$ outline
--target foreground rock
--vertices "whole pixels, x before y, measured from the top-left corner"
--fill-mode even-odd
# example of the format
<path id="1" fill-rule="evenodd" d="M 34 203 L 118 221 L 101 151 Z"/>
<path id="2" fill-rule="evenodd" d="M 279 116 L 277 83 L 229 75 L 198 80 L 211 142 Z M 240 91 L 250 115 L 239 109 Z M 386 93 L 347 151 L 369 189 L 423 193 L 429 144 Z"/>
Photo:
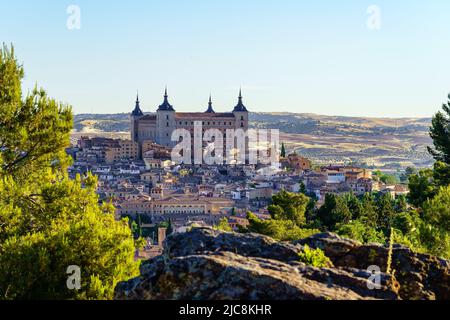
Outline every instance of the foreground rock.
<path id="1" fill-rule="evenodd" d="M 400 286 L 399 293 L 402 299 L 429 299 L 450 300 L 450 284 L 449 261 L 425 254 L 420 254 L 412 252 L 409 248 L 398 245 L 394 245 L 392 255 L 392 261 L 391 268 L 394 272 L 394 275 Z M 362 245 L 355 241 L 341 238 L 335 234 L 329 233 L 321 233 L 294 243 L 297 245 L 308 245 L 314 248 L 321 248 L 332 261 L 335 266 L 341 269 L 351 268 L 364 269 L 371 265 L 379 266 L 382 271 L 386 271 L 388 258 L 388 247 L 376 244 Z"/>
<path id="2" fill-rule="evenodd" d="M 298 261 L 298 254 L 303 248 L 301 243 L 294 244 L 277 242 L 270 238 L 261 235 L 226 233 L 206 228 L 198 228 L 189 233 L 170 236 L 165 242 L 164 255 L 148 261 L 142 264 L 140 276 L 127 282 L 119 283 L 115 291 L 115 299 L 194 299 L 198 300 L 221 299 L 277 299 L 290 300 L 305 299 L 309 300 L 332 299 L 399 299 L 398 282 L 389 275 L 380 273 L 380 288 L 376 290 L 369 290 L 367 280 L 371 274 L 366 271 L 367 266 L 359 268 L 350 266 L 326 268 L 313 268 Z M 315 244 L 326 247 L 326 238 L 336 237 L 330 234 Z M 340 251 L 337 241 L 334 251 L 345 256 L 347 248 Z M 359 246 L 355 243 L 347 246 L 352 250 Z M 312 243 L 313 239 L 307 243 Z"/>

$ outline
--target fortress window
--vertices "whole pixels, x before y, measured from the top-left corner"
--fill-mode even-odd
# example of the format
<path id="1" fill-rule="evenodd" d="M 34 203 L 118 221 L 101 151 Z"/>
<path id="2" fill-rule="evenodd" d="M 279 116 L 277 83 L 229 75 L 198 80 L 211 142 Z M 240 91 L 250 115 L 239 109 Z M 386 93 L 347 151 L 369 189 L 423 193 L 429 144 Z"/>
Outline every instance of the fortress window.
<path id="1" fill-rule="evenodd" d="M 166 115 L 166 119 L 169 120 L 169 115 Z"/>
<path id="2" fill-rule="evenodd" d="M 241 121 L 244 121 L 244 117 L 242 115 L 241 117 Z"/>

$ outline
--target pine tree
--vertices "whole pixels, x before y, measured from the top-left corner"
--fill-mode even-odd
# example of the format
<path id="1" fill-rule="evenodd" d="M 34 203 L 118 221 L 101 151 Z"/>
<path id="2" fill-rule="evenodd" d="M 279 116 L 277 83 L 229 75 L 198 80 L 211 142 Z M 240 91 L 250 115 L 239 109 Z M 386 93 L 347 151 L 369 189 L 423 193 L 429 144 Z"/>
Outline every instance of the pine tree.
<path id="1" fill-rule="evenodd" d="M 66 169 L 71 160 L 65 153 L 72 127 L 72 109 L 48 97 L 44 90 L 37 88 L 22 99 L 21 84 L 25 71 L 15 58 L 14 50 L 4 46 L 0 51 L 0 299 L 112 299 L 115 284 L 138 274 L 138 263 L 134 262 L 135 243 L 127 221 L 115 221 L 114 208 L 109 204 L 99 205 L 96 190 L 97 179 L 91 175 L 70 180 Z M 81 274 L 81 290 L 70 290 L 67 285 L 69 266 L 79 266 Z"/>
<path id="2" fill-rule="evenodd" d="M 285 145 L 286 144 L 282 143 L 280 156 L 284 158 L 286 157 L 286 150 Z"/>
<path id="3" fill-rule="evenodd" d="M 436 161 L 440 161 L 450 165 L 450 101 L 448 103 L 442 106 L 443 111 L 436 113 L 432 120 L 432 125 L 430 128 L 430 135 L 433 140 L 434 148 L 428 147 L 428 150 L 433 157 L 434 157 Z M 450 93 L 448 97 L 450 99 Z"/>

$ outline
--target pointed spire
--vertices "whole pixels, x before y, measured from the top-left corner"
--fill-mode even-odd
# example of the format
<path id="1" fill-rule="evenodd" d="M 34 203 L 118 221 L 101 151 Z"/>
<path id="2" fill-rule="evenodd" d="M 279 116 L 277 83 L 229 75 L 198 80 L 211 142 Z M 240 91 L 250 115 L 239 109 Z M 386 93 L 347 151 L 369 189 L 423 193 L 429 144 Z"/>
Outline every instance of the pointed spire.
<path id="1" fill-rule="evenodd" d="M 206 112 L 207 113 L 215 113 L 214 109 L 213 111 L 212 102 L 212 98 L 211 94 L 210 94 L 208 106 L 208 108 Z"/>
<path id="2" fill-rule="evenodd" d="M 172 106 L 168 101 L 168 93 L 167 86 L 166 84 L 164 95 L 164 99 L 163 104 L 158 107 L 158 111 L 175 111 L 173 107 Z"/>
<path id="3" fill-rule="evenodd" d="M 242 90 L 240 87 L 238 99 L 238 103 L 234 108 L 233 112 L 248 112 L 248 111 L 244 105 L 243 103 Z"/>
<path id="4" fill-rule="evenodd" d="M 137 92 L 135 107 L 132 113 L 132 115 L 138 117 L 143 116 L 143 113 L 141 109 L 140 110 L 140 105 L 139 96 Z"/>

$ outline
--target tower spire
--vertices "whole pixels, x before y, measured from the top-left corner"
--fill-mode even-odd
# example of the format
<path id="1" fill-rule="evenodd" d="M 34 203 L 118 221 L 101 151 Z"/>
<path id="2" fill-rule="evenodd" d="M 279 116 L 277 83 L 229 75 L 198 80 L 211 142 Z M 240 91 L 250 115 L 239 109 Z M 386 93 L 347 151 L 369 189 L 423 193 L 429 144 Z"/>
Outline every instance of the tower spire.
<path id="1" fill-rule="evenodd" d="M 209 98 L 208 107 L 206 113 L 215 113 L 214 109 L 213 111 L 212 102 L 212 97 L 211 92 Z"/>
<path id="2" fill-rule="evenodd" d="M 163 104 L 162 104 L 158 107 L 158 111 L 176 111 L 173 108 L 172 104 L 171 106 L 168 100 L 168 94 L 167 85 L 166 85 L 164 93 L 164 99 Z"/>
<path id="3" fill-rule="evenodd" d="M 135 107 L 132 113 L 133 116 L 139 117 L 144 115 L 140 107 L 140 104 L 138 92 L 137 93 L 135 105 Z"/>
<path id="4" fill-rule="evenodd" d="M 234 108 L 233 112 L 248 112 L 246 108 L 243 103 L 242 93 L 242 89 L 240 87 L 238 99 L 238 103 Z"/>

